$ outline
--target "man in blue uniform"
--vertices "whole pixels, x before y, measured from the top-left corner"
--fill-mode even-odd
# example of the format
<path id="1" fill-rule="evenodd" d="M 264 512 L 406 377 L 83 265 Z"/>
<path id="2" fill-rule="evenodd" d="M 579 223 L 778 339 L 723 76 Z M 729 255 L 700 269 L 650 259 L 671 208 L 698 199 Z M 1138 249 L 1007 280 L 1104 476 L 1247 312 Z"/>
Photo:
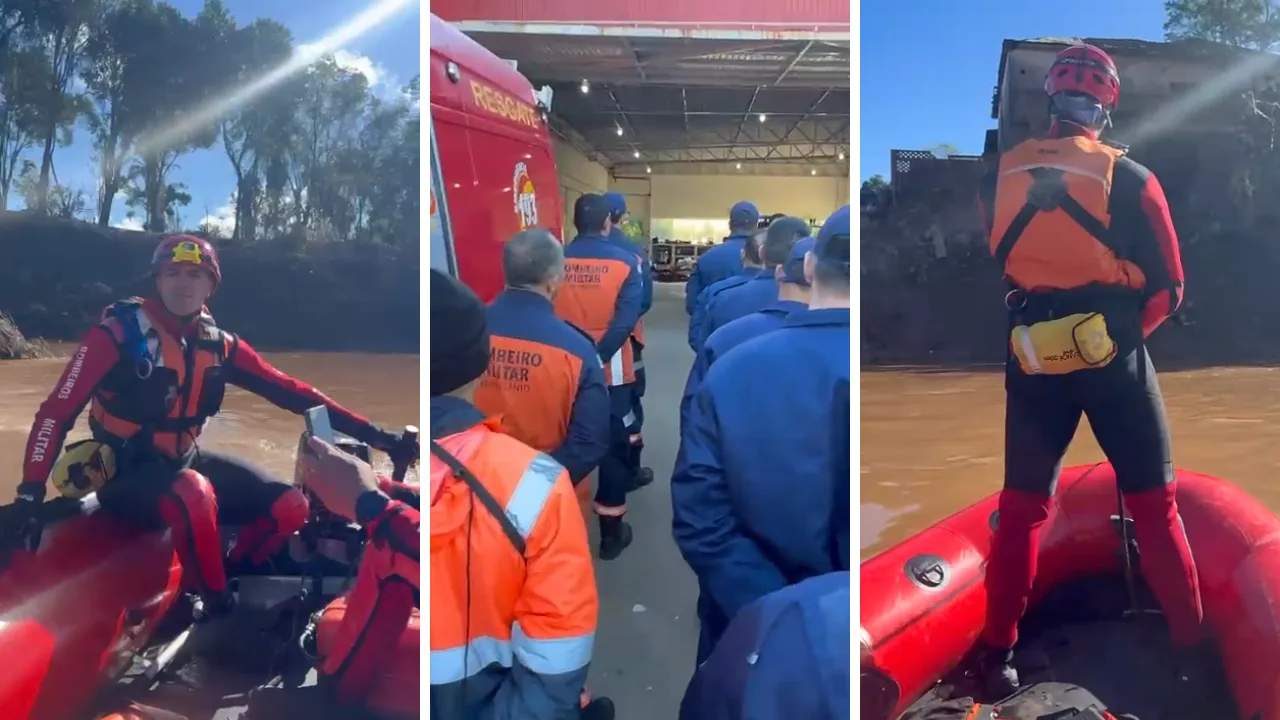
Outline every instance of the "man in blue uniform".
<path id="1" fill-rule="evenodd" d="M 719 294 L 713 298 L 708 298 L 704 310 L 704 317 L 699 329 L 702 335 L 702 342 L 718 329 L 732 321 L 768 307 L 777 302 L 779 286 L 775 269 L 786 262 L 791 247 L 798 239 L 810 236 L 810 229 L 807 222 L 793 217 L 785 217 L 770 224 L 767 230 L 762 257 L 765 272 L 759 273 L 749 281 Z"/>
<path id="2" fill-rule="evenodd" d="M 845 720 L 851 717 L 850 574 L 842 571 L 818 576 L 770 594 L 746 608 L 734 618 L 710 658 L 697 669 L 682 702 L 678 720 Z"/>
<path id="3" fill-rule="evenodd" d="M 576 487 L 599 465 L 609 446 L 609 399 L 600 358 L 591 337 L 556 316 L 552 302 L 563 282 L 565 273 L 564 248 L 553 234 L 537 227 L 514 235 L 503 248 L 504 290 L 486 310 L 491 345 L 489 368 L 476 390 L 473 403 L 487 416 L 500 417 L 504 431 L 534 449 L 545 452 L 564 466 Z"/>
<path id="4" fill-rule="evenodd" d="M 709 333 L 704 332 L 708 308 L 714 298 L 755 278 L 765 270 L 762 247 L 766 237 L 766 230 L 761 229 L 754 232 L 748 237 L 741 254 L 742 268 L 740 273 L 722 279 L 703 289 L 697 301 L 688 328 L 688 344 L 695 353 L 699 352 Z"/>
<path id="5" fill-rule="evenodd" d="M 643 266 L 633 253 L 608 241 L 611 225 L 609 208 L 601 194 L 587 194 L 578 198 L 574 206 L 574 224 L 579 234 L 565 249 L 565 279 L 554 300 L 555 315 L 590 335 L 603 366 L 610 399 L 610 447 L 600 465 L 594 506 L 600 525 L 600 559 L 613 560 L 632 542 L 632 529 L 623 519 L 626 512 L 626 495 L 631 485 L 629 426 L 635 382 L 635 349 L 631 339 L 639 322 L 643 295 Z"/>
<path id="6" fill-rule="evenodd" d="M 685 428 L 689 404 L 710 367 L 717 359 L 742 343 L 783 326 L 785 319 L 793 312 L 805 309 L 808 305 L 810 286 L 804 275 L 804 259 L 814 246 L 814 238 L 804 237 L 791 244 L 789 260 L 774 269 L 778 285 L 778 300 L 762 310 L 732 321 L 711 334 L 698 353 L 687 379 L 680 406 L 680 429 Z"/>
<path id="7" fill-rule="evenodd" d="M 731 208 L 729 216 L 730 235 L 720 244 L 712 248 L 698 258 L 695 268 L 686 285 L 685 305 L 687 314 L 692 317 L 701 292 L 719 280 L 738 274 L 742 271 L 742 251 L 748 239 L 755 231 L 760 218 L 759 210 L 751 202 L 741 201 Z"/>
<path id="8" fill-rule="evenodd" d="M 694 396 L 672 476 L 673 532 L 678 547 L 700 581 L 698 661 L 706 659 L 730 620 L 747 605 L 772 592 L 814 576 L 849 569 L 851 464 L 850 213 L 847 205 L 827 219 L 805 261 L 805 277 L 812 283 L 809 308 L 790 314 L 781 328 L 746 342 L 716 361 Z M 751 393 L 767 378 L 767 392 Z"/>
<path id="9" fill-rule="evenodd" d="M 653 282 L 651 264 L 647 250 L 642 244 L 632 242 L 622 231 L 621 226 L 629 216 L 625 198 L 620 192 L 609 192 L 603 196 L 609 209 L 612 227 L 609 236 L 610 242 L 635 254 L 643 266 L 643 292 L 641 306 L 641 317 L 631 338 L 635 354 L 636 381 L 633 394 L 631 422 L 628 427 L 630 445 L 629 466 L 633 478 L 629 489 L 633 491 L 652 483 L 654 476 L 652 469 L 642 466 L 644 410 L 642 401 L 646 388 L 646 377 L 642 355 L 644 347 L 644 333 L 643 316 L 651 309 L 653 297 Z"/>

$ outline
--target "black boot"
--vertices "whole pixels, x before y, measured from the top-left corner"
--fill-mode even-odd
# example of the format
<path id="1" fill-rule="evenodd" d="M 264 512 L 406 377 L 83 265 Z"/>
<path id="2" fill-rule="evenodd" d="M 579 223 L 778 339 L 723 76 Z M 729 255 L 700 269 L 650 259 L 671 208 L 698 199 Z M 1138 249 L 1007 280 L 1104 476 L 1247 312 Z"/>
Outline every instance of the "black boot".
<path id="1" fill-rule="evenodd" d="M 639 467 L 631 477 L 631 481 L 627 490 L 629 492 L 634 492 L 650 484 L 654 481 L 655 477 L 653 470 L 647 467 Z"/>
<path id="2" fill-rule="evenodd" d="M 581 709 L 580 716 L 581 720 L 614 720 L 616 712 L 613 702 L 608 698 L 604 697 L 600 697 L 593 700 Z"/>
<path id="3" fill-rule="evenodd" d="M 979 688 L 985 696 L 984 701 L 991 702 L 1001 700 L 1015 693 L 1020 687 L 1018 674 L 1012 662 L 1013 658 L 1013 650 L 992 647 L 980 644 L 976 652 L 974 671 Z"/>
<path id="4" fill-rule="evenodd" d="M 620 517 L 599 516 L 600 533 L 599 556 L 601 560 L 609 561 L 617 558 L 633 541 L 632 527 Z"/>

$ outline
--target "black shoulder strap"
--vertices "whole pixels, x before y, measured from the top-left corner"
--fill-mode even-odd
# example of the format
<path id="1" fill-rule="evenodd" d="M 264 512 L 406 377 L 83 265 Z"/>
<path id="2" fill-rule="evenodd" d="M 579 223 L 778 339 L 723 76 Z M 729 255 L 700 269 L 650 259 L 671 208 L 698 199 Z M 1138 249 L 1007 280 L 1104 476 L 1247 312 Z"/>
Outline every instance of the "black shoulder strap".
<path id="1" fill-rule="evenodd" d="M 446 464 L 454 475 L 465 483 L 479 501 L 498 522 L 503 531 L 522 558 L 527 550 L 524 538 L 490 491 L 455 457 L 433 439 L 430 442 L 430 450 L 432 454 Z"/>
<path id="2" fill-rule="evenodd" d="M 1039 212 L 1060 209 L 1078 225 L 1115 254 L 1117 258 L 1124 259 L 1124 254 L 1114 241 L 1108 228 L 1069 194 L 1065 179 L 1065 171 L 1057 168 L 1039 167 L 1027 170 L 1034 179 L 1028 190 L 1026 201 L 1002 236 L 993 255 L 1003 270 L 1014 247 L 1032 220 Z"/>

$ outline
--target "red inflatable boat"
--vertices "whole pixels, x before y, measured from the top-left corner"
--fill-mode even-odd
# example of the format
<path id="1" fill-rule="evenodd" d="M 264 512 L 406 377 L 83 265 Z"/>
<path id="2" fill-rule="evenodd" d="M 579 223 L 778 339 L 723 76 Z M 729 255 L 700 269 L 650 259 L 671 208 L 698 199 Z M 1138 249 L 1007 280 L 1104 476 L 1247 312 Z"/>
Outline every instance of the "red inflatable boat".
<path id="1" fill-rule="evenodd" d="M 1024 687 L 994 714 L 988 705 L 981 712 L 964 699 L 964 678 L 956 670 L 979 636 L 985 613 L 984 568 L 998 514 L 994 494 L 861 564 L 861 622 L 865 646 L 862 667 L 862 716 L 865 720 L 975 718 L 1096 718 L 1126 714 L 1144 720 L 1158 718 L 1280 720 L 1280 519 L 1235 485 L 1203 474 L 1178 470 L 1178 505 L 1199 570 L 1206 629 L 1212 648 L 1195 694 L 1198 707 L 1170 707 L 1170 647 L 1165 626 L 1141 580 L 1140 547 L 1133 546 L 1132 526 L 1119 522 L 1114 476 L 1109 464 L 1064 469 L 1056 503 L 1041 539 L 1038 575 L 1029 613 L 1022 624 L 1016 659 Z M 1133 573 L 1126 576 L 1122 532 L 1131 542 Z M 1136 593 L 1125 579 L 1135 576 Z"/>
<path id="2" fill-rule="evenodd" d="M 334 645 L 347 608 L 345 596 L 363 547 L 365 533 L 314 504 L 307 525 L 270 564 L 275 574 L 236 576 L 238 603 L 233 623 L 198 624 L 183 593 L 182 572 L 169 533 L 134 531 L 93 510 L 96 503 L 59 498 L 45 504 L 47 526 L 37 553 L 10 546 L 12 504 L 0 509 L 0 720 L 196 720 L 202 718 L 408 719 L 420 717 L 420 616 L 415 609 L 397 647 L 389 651 L 362 710 L 336 707 L 319 687 L 315 665 Z M 337 445 L 368 462 L 368 447 L 343 439 Z M 239 627 L 234 644 L 209 635 Z M 392 475 L 401 480 L 408 467 L 396 466 Z"/>

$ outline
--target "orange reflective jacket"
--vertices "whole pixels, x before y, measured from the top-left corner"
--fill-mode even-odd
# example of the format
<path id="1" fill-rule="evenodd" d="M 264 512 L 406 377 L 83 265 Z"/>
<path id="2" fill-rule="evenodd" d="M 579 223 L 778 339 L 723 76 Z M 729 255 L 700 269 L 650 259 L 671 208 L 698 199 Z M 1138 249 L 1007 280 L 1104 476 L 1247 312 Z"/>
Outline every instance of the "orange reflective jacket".
<path id="1" fill-rule="evenodd" d="M 196 337 L 187 351 L 187 342 L 166 330 L 164 324 L 151 317 L 146 305 L 133 299 L 111 305 L 104 313 L 102 324 L 112 335 L 120 351 L 121 363 L 100 384 L 91 401 L 90 418 L 95 435 L 99 440 L 124 442 L 145 428 L 151 432 L 153 447 L 167 458 L 180 458 L 194 445 L 208 418 L 218 413 L 226 389 L 216 374 L 233 346 L 234 338 L 215 327 L 211 316 L 202 312 Z"/>
<path id="2" fill-rule="evenodd" d="M 1116 251 L 1124 239 L 1111 237 L 1109 206 L 1114 166 L 1125 152 L 1084 136 L 1025 141 L 1000 157 L 989 248 L 1011 283 L 1022 290 L 1069 290 L 1095 285 L 1142 289 L 1146 279 L 1139 268 Z"/>
<path id="3" fill-rule="evenodd" d="M 472 716 L 479 710 L 467 704 L 478 698 L 502 707 L 491 708 L 494 717 L 533 717 L 537 712 L 568 716 L 578 705 L 592 651 L 599 607 L 586 531 L 567 473 L 556 461 L 497 431 L 496 422 L 490 420 L 436 441 L 484 491 L 476 494 L 433 450 L 431 460 L 430 673 L 433 711 L 439 709 L 441 718 Z"/>

